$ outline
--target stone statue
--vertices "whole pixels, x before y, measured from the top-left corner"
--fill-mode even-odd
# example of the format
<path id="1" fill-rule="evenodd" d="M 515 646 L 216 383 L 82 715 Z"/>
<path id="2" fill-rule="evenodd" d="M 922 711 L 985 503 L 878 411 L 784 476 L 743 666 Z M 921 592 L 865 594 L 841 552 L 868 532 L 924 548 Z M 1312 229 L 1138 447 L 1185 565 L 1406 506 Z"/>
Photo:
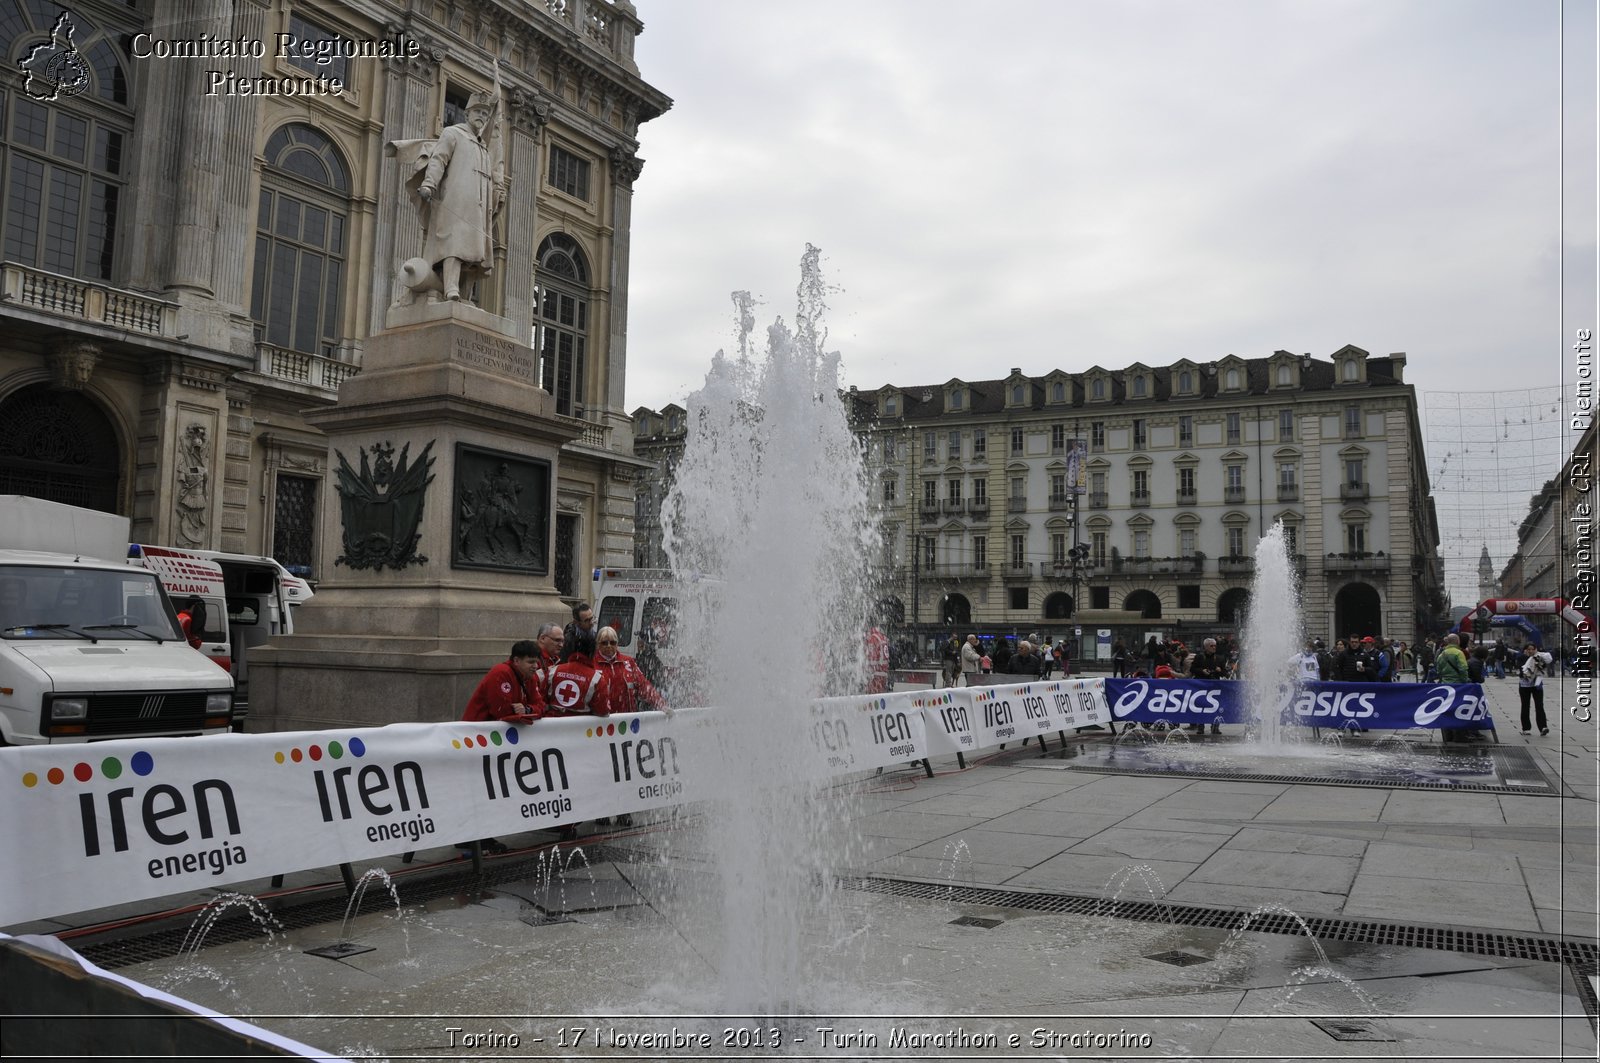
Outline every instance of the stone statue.
<path id="1" fill-rule="evenodd" d="M 178 519 L 177 540 L 178 545 L 191 548 L 203 547 L 206 542 L 209 504 L 209 453 L 206 427 L 197 423 L 190 423 L 179 446 L 180 450 L 177 465 L 177 495 L 176 506 Z"/>
<path id="2" fill-rule="evenodd" d="M 492 272 L 494 217 L 504 205 L 507 187 L 498 131 L 498 93 L 474 93 L 466 106 L 467 121 L 446 128 L 437 140 L 398 141 L 389 143 L 388 151 L 400 159 L 407 192 L 416 208 L 423 231 L 423 256 L 406 261 L 396 284 L 400 295 L 409 303 L 418 292 L 441 292 L 444 299 L 459 301 L 464 272 L 469 281 Z"/>

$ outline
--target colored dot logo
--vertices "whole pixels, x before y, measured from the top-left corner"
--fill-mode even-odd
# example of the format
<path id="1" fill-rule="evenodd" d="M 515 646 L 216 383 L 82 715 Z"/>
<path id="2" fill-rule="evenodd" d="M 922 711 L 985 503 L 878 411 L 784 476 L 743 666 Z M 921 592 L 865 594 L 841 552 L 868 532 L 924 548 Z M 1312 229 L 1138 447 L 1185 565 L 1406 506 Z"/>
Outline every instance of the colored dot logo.
<path id="1" fill-rule="evenodd" d="M 615 722 L 609 722 L 603 726 L 599 725 L 586 729 L 585 737 L 609 737 L 619 734 L 626 735 L 630 733 L 637 734 L 640 729 L 640 720 L 637 716 L 629 720 L 624 720 L 619 724 Z"/>
<path id="2" fill-rule="evenodd" d="M 519 733 L 516 727 L 512 726 L 505 729 L 470 735 L 464 738 L 453 738 L 451 742 L 452 748 L 470 751 L 479 748 L 486 748 L 491 745 L 497 746 L 506 745 L 516 745 L 520 742 Z"/>
<path id="3" fill-rule="evenodd" d="M 303 749 L 297 746 L 285 751 L 274 751 L 273 758 L 275 763 L 282 764 L 286 762 L 300 763 L 304 761 L 319 762 L 325 757 L 336 761 L 342 759 L 347 755 L 356 758 L 364 757 L 366 751 L 364 743 L 359 737 L 353 737 L 343 744 L 336 740 L 329 740 L 325 746 L 320 744 L 311 744 Z"/>
<path id="4" fill-rule="evenodd" d="M 105 757 L 98 763 L 98 773 L 101 778 L 112 780 L 120 778 L 127 770 L 139 776 L 148 776 L 154 769 L 154 759 L 148 752 L 140 751 L 132 755 L 125 765 L 119 757 Z M 35 772 L 24 772 L 20 779 L 25 788 L 36 788 L 42 780 L 52 786 L 60 785 L 66 781 L 69 772 L 59 767 L 52 767 L 45 772 L 43 779 Z M 86 761 L 81 761 L 70 767 L 71 777 L 80 783 L 88 783 L 96 777 L 97 766 Z"/>

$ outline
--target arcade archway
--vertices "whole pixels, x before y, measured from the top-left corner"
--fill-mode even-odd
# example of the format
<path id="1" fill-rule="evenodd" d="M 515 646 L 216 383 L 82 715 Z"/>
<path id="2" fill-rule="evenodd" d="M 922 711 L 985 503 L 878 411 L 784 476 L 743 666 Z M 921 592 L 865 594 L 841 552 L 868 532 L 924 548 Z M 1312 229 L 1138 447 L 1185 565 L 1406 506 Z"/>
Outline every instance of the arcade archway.
<path id="1" fill-rule="evenodd" d="M 117 512 L 121 458 L 116 432 L 108 416 L 90 399 L 81 394 L 40 384 L 22 388 L 0 403 L 0 494 L 19 494 L 106 512 Z"/>
<path id="2" fill-rule="evenodd" d="M 1334 597 L 1334 630 L 1331 634 L 1337 639 L 1351 635 L 1376 637 L 1386 633 L 1382 631 L 1380 595 L 1372 586 L 1364 583 L 1351 583 L 1340 589 Z"/>

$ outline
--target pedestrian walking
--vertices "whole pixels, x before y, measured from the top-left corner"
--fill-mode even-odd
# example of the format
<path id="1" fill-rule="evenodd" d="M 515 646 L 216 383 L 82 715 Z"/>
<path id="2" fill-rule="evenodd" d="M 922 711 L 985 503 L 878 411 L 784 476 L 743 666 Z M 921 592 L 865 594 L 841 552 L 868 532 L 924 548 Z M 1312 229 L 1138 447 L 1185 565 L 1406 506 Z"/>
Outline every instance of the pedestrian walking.
<path id="1" fill-rule="evenodd" d="M 1530 734 L 1530 705 L 1534 708 L 1540 735 L 1545 737 L 1549 732 L 1544 703 L 1544 678 L 1553 663 L 1552 655 L 1539 650 L 1532 643 L 1523 646 L 1523 657 L 1519 674 L 1519 695 L 1521 711 L 1521 730 L 1523 735 Z"/>

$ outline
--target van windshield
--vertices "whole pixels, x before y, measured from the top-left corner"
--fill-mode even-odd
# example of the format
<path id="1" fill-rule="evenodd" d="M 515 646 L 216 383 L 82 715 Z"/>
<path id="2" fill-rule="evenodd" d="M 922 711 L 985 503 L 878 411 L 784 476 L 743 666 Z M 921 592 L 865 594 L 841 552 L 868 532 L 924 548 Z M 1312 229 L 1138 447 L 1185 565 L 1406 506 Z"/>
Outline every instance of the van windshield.
<path id="1" fill-rule="evenodd" d="M 153 573 L 140 569 L 115 570 L 42 566 L 0 565 L 0 638 L 16 640 L 66 639 L 164 641 L 180 638 L 177 621 Z"/>

